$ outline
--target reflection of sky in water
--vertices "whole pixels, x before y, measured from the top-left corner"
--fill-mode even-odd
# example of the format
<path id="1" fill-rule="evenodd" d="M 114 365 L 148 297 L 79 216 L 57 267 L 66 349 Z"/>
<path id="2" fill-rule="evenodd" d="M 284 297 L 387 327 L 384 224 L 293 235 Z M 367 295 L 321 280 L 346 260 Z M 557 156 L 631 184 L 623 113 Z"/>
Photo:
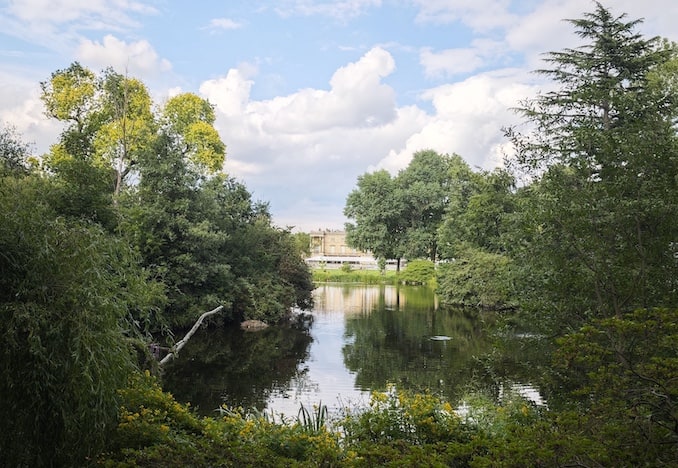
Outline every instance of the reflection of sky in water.
<path id="1" fill-rule="evenodd" d="M 326 405 L 331 414 L 343 408 L 365 407 L 369 402 L 370 393 L 356 388 L 357 374 L 347 369 L 344 360 L 344 346 L 354 343 L 356 335 L 346 336 L 347 320 L 363 320 L 359 316 L 371 315 L 378 309 L 409 314 L 408 299 L 414 307 L 422 308 L 421 301 L 413 301 L 412 290 L 405 290 L 389 286 L 379 286 L 365 287 L 328 285 L 319 287 L 315 292 L 314 320 L 310 330 L 313 341 L 309 348 L 308 359 L 300 364 L 296 374 L 289 382 L 281 383 L 273 389 L 267 402 L 266 412 L 278 418 L 282 413 L 288 418 L 295 418 L 302 405 L 310 411 L 319 404 Z M 422 353 L 432 352 L 429 348 L 439 348 L 464 346 L 457 341 L 466 335 L 457 333 L 452 341 L 446 336 L 430 336 L 439 334 L 438 327 L 425 326 L 430 335 L 420 338 L 410 337 L 415 343 L 423 343 L 423 348 L 411 351 L 414 362 L 419 366 L 416 371 L 399 368 L 396 362 L 393 371 L 403 373 L 412 372 L 417 373 L 442 372 L 440 383 L 447 378 L 458 378 L 446 374 L 448 367 L 444 360 L 449 358 L 443 352 L 428 357 L 438 357 L 444 361 L 431 362 L 424 356 L 418 362 L 416 358 Z M 517 393 L 539 405 L 544 404 L 538 390 L 528 384 L 514 384 L 505 391 Z M 423 306 L 428 320 L 435 316 L 433 311 L 437 309 L 437 302 Z M 382 362 L 387 370 L 391 362 Z M 452 329 L 444 331 L 456 332 Z"/>
<path id="2" fill-rule="evenodd" d="M 363 405 L 369 403 L 369 393 L 355 389 L 355 375 L 344 366 L 342 349 L 347 340 L 344 336 L 345 324 L 345 314 L 341 310 L 325 311 L 318 302 L 314 314 L 314 321 L 311 331 L 314 340 L 310 346 L 310 358 L 303 364 L 299 375 L 291 380 L 287 390 L 274 392 L 268 401 L 267 412 L 273 411 L 276 415 L 282 413 L 289 417 L 296 417 L 302 403 L 308 409 L 321 403 L 333 412 L 345 406 Z"/>

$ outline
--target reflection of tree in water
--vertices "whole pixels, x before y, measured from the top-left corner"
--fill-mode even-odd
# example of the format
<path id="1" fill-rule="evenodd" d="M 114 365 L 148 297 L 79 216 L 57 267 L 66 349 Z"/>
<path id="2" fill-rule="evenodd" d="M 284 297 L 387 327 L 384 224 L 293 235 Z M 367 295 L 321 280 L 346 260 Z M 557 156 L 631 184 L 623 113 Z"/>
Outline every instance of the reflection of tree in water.
<path id="1" fill-rule="evenodd" d="M 427 301 L 419 290 L 413 298 L 407 292 L 407 305 L 395 308 L 386 301 L 380 302 L 371 312 L 347 317 L 346 334 L 348 342 L 343 349 L 345 366 L 356 373 L 356 386 L 364 390 L 384 388 L 388 383 L 394 383 L 400 387 L 418 390 L 428 389 L 441 392 L 451 400 L 456 399 L 473 374 L 475 358 L 491 348 L 490 340 L 481 332 L 481 324 L 475 311 L 470 311 L 435 309 L 431 292 Z M 440 335 L 451 337 L 446 341 L 433 341 L 430 337 Z"/>
<path id="2" fill-rule="evenodd" d="M 181 401 L 189 401 L 204 414 L 210 414 L 222 403 L 232 406 L 263 409 L 273 389 L 288 389 L 292 378 L 304 381 L 304 370 L 298 371 L 299 364 L 307 359 L 309 346 L 312 340 L 307 330 L 302 330 L 292 327 L 271 327 L 257 332 L 245 332 L 237 328 L 225 328 L 201 330 L 184 347 L 178 359 L 167 365 L 163 378 L 163 387 Z"/>

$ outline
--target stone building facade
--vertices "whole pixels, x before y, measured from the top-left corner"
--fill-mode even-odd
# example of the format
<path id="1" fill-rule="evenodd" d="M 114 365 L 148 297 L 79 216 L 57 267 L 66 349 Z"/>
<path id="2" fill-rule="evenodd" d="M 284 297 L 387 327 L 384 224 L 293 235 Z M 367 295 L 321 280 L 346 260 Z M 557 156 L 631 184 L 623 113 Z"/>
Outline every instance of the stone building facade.
<path id="1" fill-rule="evenodd" d="M 346 243 L 346 232 L 341 230 L 321 230 L 309 232 L 311 256 L 305 260 L 311 267 L 332 269 L 339 268 L 344 264 L 348 264 L 355 269 L 378 269 L 377 263 L 371 253 L 363 251 L 350 247 Z"/>

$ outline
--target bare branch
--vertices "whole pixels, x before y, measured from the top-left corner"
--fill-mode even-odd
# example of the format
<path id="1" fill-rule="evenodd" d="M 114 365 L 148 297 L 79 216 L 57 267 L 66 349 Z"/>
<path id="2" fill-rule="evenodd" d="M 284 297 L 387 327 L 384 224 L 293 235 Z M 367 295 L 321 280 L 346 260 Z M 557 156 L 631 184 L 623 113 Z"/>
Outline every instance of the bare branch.
<path id="1" fill-rule="evenodd" d="M 160 367 L 176 357 L 177 353 L 181 350 L 192 336 L 198 329 L 206 317 L 213 315 L 223 309 L 223 305 L 222 305 L 210 311 L 203 313 L 198 319 L 183 339 L 178 342 L 172 347 L 170 351 L 159 363 Z"/>

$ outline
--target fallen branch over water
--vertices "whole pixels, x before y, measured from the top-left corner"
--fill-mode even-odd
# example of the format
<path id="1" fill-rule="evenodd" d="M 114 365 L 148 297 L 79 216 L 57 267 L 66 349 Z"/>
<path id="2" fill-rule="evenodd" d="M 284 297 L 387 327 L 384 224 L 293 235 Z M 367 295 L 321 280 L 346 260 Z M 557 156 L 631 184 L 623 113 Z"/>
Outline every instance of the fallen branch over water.
<path id="1" fill-rule="evenodd" d="M 177 353 L 181 350 L 192 336 L 198 329 L 206 317 L 213 315 L 217 313 L 223 309 L 223 305 L 222 305 L 210 311 L 203 313 L 198 319 L 193 326 L 187 333 L 182 340 L 178 342 L 171 348 L 169 353 L 159 362 L 160 367 L 176 357 Z"/>

